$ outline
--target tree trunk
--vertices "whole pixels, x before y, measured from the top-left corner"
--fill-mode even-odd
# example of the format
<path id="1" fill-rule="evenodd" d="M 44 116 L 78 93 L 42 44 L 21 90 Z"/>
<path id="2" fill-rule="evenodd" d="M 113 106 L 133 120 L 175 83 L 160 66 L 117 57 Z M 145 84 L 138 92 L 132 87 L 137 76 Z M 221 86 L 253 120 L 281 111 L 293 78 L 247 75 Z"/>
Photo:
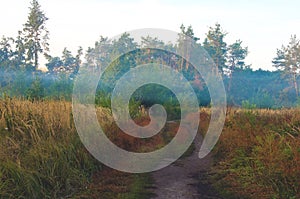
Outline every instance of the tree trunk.
<path id="1" fill-rule="evenodd" d="M 183 69 L 184 61 L 185 60 L 184 57 L 185 56 L 182 56 L 181 63 L 179 71 L 181 71 Z M 184 55 L 184 51 L 183 54 Z"/>
<path id="2" fill-rule="evenodd" d="M 232 75 L 233 71 L 231 71 L 230 74 L 229 78 L 228 91 L 228 96 L 230 93 L 232 82 Z"/>
<path id="3" fill-rule="evenodd" d="M 216 61 L 215 66 L 216 64 L 215 71 L 216 76 L 218 76 L 219 60 L 217 57 Z"/>
<path id="4" fill-rule="evenodd" d="M 35 49 L 34 56 L 34 62 L 35 70 L 39 69 L 38 68 L 38 54 L 37 49 Z"/>
<path id="5" fill-rule="evenodd" d="M 189 67 L 190 56 L 191 42 L 189 37 L 188 43 L 186 45 L 186 52 L 185 57 L 186 55 L 186 66 L 185 67 L 187 71 Z"/>
<path id="6" fill-rule="evenodd" d="M 296 92 L 296 96 L 298 100 L 299 95 L 298 86 L 296 75 L 295 71 L 293 74 L 294 87 Z"/>
<path id="7" fill-rule="evenodd" d="M 232 62 L 232 66 L 230 68 L 230 72 L 229 79 L 230 77 L 229 81 L 228 90 L 228 94 L 230 94 L 230 92 L 232 84 L 232 79 L 233 73 L 235 69 L 236 65 L 235 67 L 235 59 L 233 58 Z"/>

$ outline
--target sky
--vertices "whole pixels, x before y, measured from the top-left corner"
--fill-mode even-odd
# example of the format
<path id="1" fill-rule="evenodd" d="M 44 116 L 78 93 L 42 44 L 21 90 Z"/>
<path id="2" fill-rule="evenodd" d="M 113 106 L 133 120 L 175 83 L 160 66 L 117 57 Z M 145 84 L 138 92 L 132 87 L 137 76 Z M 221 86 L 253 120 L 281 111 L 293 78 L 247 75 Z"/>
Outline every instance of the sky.
<path id="1" fill-rule="evenodd" d="M 82 46 L 86 51 L 88 47 L 93 47 L 94 43 L 102 36 L 111 37 L 136 29 L 145 28 L 161 28 L 179 32 L 179 25 L 192 26 L 196 36 L 200 38 L 200 42 L 203 42 L 208 29 L 216 23 L 220 23 L 224 31 L 228 33 L 225 40 L 229 45 L 239 39 L 243 41 L 243 45 L 248 47 L 249 54 L 245 62 L 255 69 L 274 70 L 271 61 L 276 55 L 276 49 L 284 45 L 288 44 L 290 37 L 295 34 L 300 38 L 300 0 L 254 0 L 250 1 L 242 0 L 186 0 L 182 1 L 176 0 L 130 0 L 126 1 L 116 0 L 105 1 L 101 0 L 39 0 L 42 8 L 48 18 L 47 27 L 50 32 L 50 54 L 53 56 L 60 56 L 65 46 L 75 54 L 79 46 Z M 0 0 L 1 9 L 0 16 L 0 35 L 15 37 L 26 21 L 29 12 L 30 0 Z"/>

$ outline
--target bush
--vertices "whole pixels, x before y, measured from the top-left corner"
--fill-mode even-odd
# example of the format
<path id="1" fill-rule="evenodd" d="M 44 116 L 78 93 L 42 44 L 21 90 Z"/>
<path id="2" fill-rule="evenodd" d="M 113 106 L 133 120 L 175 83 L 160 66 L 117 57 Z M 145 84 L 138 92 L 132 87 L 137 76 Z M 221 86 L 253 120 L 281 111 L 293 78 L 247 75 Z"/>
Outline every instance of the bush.
<path id="1" fill-rule="evenodd" d="M 242 108 L 247 109 L 255 109 L 256 108 L 256 104 L 253 104 L 251 103 L 247 100 L 243 100 L 242 103 Z"/>

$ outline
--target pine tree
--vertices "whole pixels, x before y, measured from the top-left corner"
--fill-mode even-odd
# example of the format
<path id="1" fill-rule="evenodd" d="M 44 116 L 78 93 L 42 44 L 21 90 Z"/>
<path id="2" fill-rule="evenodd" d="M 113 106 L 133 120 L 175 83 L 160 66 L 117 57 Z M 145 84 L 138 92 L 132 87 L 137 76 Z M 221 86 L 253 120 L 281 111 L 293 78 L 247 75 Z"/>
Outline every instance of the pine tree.
<path id="1" fill-rule="evenodd" d="M 227 33 L 222 30 L 221 26 L 217 23 L 214 27 L 210 27 L 206 37 L 204 41 L 203 45 L 205 49 L 211 57 L 216 65 L 215 69 L 211 69 L 216 73 L 223 72 L 223 70 L 226 66 L 226 64 L 227 45 L 224 39 L 227 34 Z"/>
<path id="2" fill-rule="evenodd" d="M 299 91 L 297 78 L 298 78 L 300 70 L 300 40 L 298 39 L 297 39 L 296 35 L 292 35 L 289 43 L 286 47 L 282 45 L 281 49 L 277 49 L 277 55 L 273 60 L 272 62 L 274 67 L 278 69 L 283 71 L 283 73 L 284 77 L 288 79 L 292 84 L 295 90 L 296 96 L 298 99 L 299 95 Z"/>
<path id="3" fill-rule="evenodd" d="M 25 42 L 27 53 L 27 60 L 31 65 L 33 60 L 34 69 L 38 69 L 39 63 L 39 54 L 43 52 L 46 57 L 48 56 L 49 48 L 48 40 L 49 38 L 49 33 L 45 26 L 46 22 L 48 19 L 45 15 L 45 14 L 41 9 L 41 7 L 37 0 L 32 0 L 30 10 L 27 21 L 24 25 L 23 32 L 24 30 L 25 38 Z"/>
<path id="4" fill-rule="evenodd" d="M 189 67 L 189 62 L 186 61 L 189 60 L 191 55 L 191 50 L 193 49 L 193 45 L 200 39 L 194 36 L 194 32 L 192 26 L 188 26 L 187 28 L 182 24 L 180 28 L 181 29 L 181 33 L 179 35 L 178 48 L 179 52 L 180 50 L 184 56 L 187 60 L 186 60 L 182 57 L 180 65 L 180 70 L 183 70 L 185 64 L 185 69 L 188 69 Z"/>
<path id="5" fill-rule="evenodd" d="M 25 64 L 25 54 L 26 50 L 25 47 L 25 43 L 24 38 L 22 34 L 22 31 L 18 31 L 18 35 L 15 41 L 16 47 L 15 58 L 15 62 L 19 69 L 20 68 L 27 66 Z"/>
<path id="6" fill-rule="evenodd" d="M 228 48 L 228 54 L 227 58 L 228 58 L 227 62 L 228 62 L 229 76 L 230 80 L 229 78 L 228 92 L 230 92 L 231 89 L 232 79 L 233 74 L 236 69 L 244 69 L 245 65 L 244 59 L 245 59 L 248 54 L 248 49 L 247 47 L 243 48 L 242 46 L 242 42 L 241 40 L 237 40 L 235 43 L 231 44 Z"/>

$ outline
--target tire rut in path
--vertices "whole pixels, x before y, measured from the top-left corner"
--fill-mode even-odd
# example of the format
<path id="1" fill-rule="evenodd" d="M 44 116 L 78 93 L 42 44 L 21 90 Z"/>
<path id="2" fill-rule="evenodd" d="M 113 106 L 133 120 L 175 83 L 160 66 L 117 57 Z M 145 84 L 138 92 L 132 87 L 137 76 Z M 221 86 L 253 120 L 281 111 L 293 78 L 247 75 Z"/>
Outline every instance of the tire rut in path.
<path id="1" fill-rule="evenodd" d="M 208 199 L 219 199 L 222 197 L 219 197 L 208 182 L 207 179 L 207 172 L 212 164 L 212 158 L 211 154 L 202 159 L 198 159 L 198 153 L 202 142 L 202 138 L 198 133 L 194 141 L 195 149 L 191 155 L 182 159 L 180 159 L 175 162 L 167 167 L 160 170 L 156 171 L 151 174 L 154 181 L 154 188 L 150 190 L 154 195 L 153 199 L 197 199 L 201 198 Z"/>

